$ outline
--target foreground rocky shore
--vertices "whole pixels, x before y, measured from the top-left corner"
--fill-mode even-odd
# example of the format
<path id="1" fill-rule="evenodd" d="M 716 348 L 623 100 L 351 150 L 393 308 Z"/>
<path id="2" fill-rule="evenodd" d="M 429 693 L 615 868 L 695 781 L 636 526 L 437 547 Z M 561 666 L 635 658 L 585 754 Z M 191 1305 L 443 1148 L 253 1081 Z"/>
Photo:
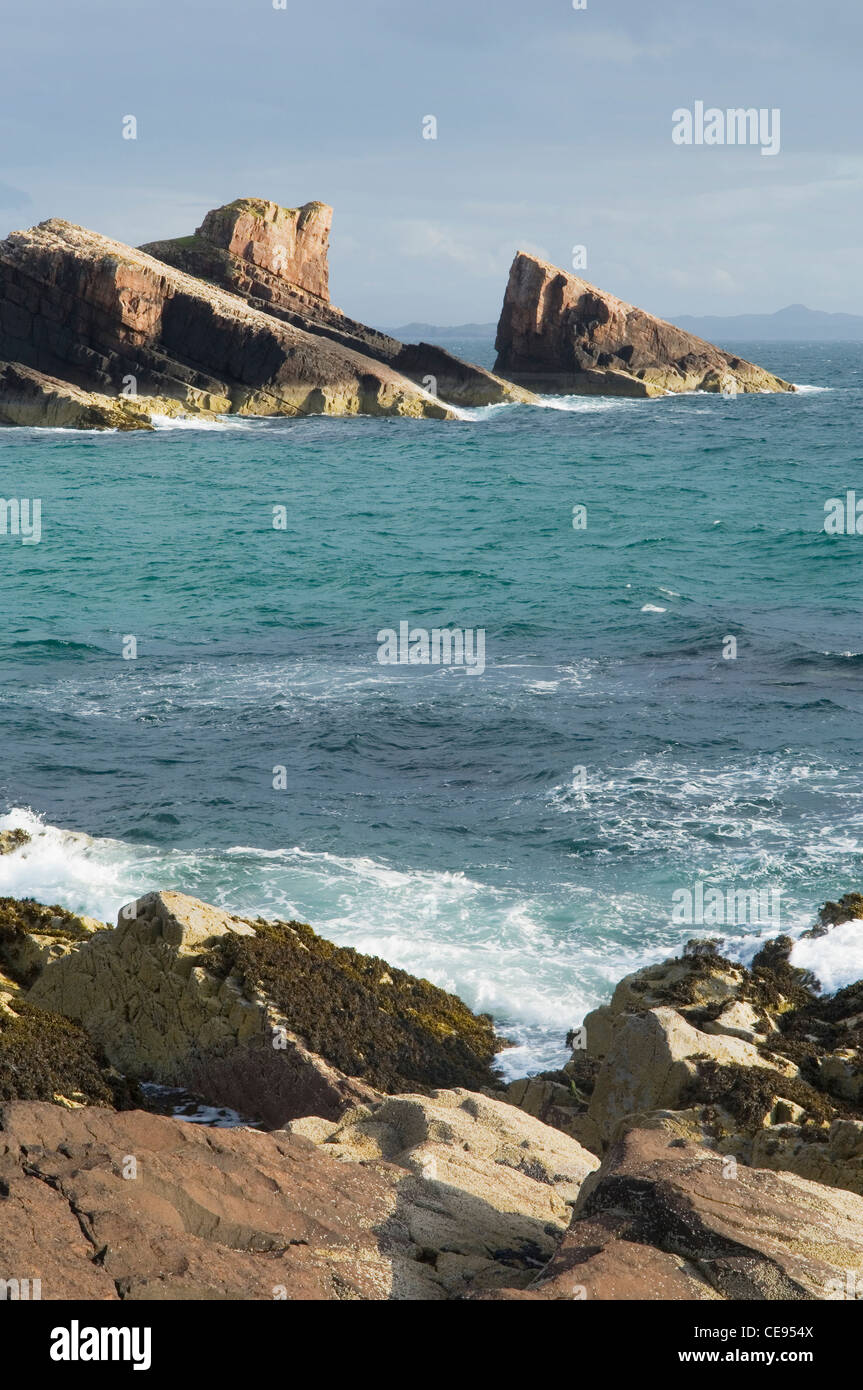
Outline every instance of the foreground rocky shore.
<path id="1" fill-rule="evenodd" d="M 733 356 L 523 252 L 513 263 L 498 330 L 496 373 L 463 361 L 436 344 L 406 344 L 348 317 L 330 301 L 328 255 L 332 208 L 318 201 L 290 210 L 263 198 L 242 198 L 208 213 L 193 234 L 133 248 L 56 217 L 0 241 L 0 424 L 91 429 L 152 429 L 160 417 L 198 419 L 240 416 L 389 415 L 454 419 L 462 406 L 538 402 L 538 393 L 581 392 L 643 396 L 695 390 L 787 391 L 794 388 L 762 369 Z"/>
<path id="2" fill-rule="evenodd" d="M 115 927 L 28 900 L 0 899 L 0 1279 L 40 1281 L 43 1299 L 379 1299 L 820 1300 L 858 1297 L 863 1283 L 863 982 L 826 999 L 788 960 L 790 941 L 768 942 L 748 970 L 724 958 L 714 942 L 693 943 L 683 956 L 629 975 L 572 1036 L 572 1058 L 561 1071 L 504 1085 L 494 1063 L 504 1040 L 458 999 L 381 961 L 328 943 L 303 924 L 245 920 L 177 893 L 151 893 L 122 909 Z M 177 1119 L 178 1095 L 184 1111 L 202 1117 L 199 1102 L 239 1112 L 231 1129 Z M 855 897 L 827 906 L 817 932 L 861 915 L 863 900 Z M 27 855 L 26 835 L 5 832 L 0 851 Z"/>

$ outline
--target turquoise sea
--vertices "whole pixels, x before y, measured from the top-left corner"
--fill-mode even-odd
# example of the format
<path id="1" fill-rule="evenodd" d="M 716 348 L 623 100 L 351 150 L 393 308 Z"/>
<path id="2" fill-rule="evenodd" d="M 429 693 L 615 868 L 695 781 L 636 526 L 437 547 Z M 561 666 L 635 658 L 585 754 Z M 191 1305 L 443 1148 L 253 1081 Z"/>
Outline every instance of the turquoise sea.
<path id="1" fill-rule="evenodd" d="M 243 912 L 306 919 L 326 936 L 382 957 L 458 992 L 521 1045 L 504 1056 L 511 1075 L 564 1058 L 563 1037 L 629 968 L 662 956 L 705 929 L 673 920 L 673 895 L 696 885 L 781 891 L 781 929 L 798 936 L 823 900 L 860 886 L 863 857 L 863 536 L 824 533 L 825 501 L 862 487 L 863 344 L 729 344 L 806 389 L 789 396 L 690 396 L 647 401 L 580 398 L 471 410 L 456 422 L 371 419 L 256 420 L 129 434 L 0 429 L 0 494 L 42 500 L 40 544 L 0 535 L 3 619 L 0 631 L 3 825 L 24 824 L 39 834 L 27 854 L 0 858 L 0 893 L 28 894 L 106 917 L 149 887 L 175 887 Z M 379 665 L 377 633 L 405 621 L 413 627 L 485 629 L 486 670 Z M 752 918 L 706 929 L 744 956 L 777 924 Z M 826 984 L 863 975 L 863 959 L 822 956 Z M 451 343 L 466 356 L 491 363 L 492 345 Z M 574 506 L 587 507 L 587 529 L 572 527 Z M 273 527 L 274 507 L 286 508 L 284 530 Z"/>

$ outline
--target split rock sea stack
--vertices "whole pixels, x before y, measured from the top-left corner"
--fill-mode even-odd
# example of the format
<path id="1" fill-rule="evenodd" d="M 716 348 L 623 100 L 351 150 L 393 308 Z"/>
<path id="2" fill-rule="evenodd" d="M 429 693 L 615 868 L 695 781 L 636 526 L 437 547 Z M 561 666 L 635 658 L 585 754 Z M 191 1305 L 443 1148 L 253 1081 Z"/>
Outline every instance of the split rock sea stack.
<path id="1" fill-rule="evenodd" d="M 789 392 L 796 388 L 765 370 L 688 333 L 601 290 L 586 281 L 522 251 L 513 261 L 497 333 L 495 370 L 542 394 L 596 394 L 644 397 L 692 391 Z"/>
<path id="2" fill-rule="evenodd" d="M 255 309 L 239 297 L 183 273 L 135 249 L 56 218 L 0 242 L 0 363 L 7 377 L 12 363 L 14 389 L 0 393 L 0 421 L 31 424 L 42 397 L 51 424 L 61 408 L 67 424 L 92 427 L 92 410 L 105 412 L 109 428 L 119 422 L 110 416 L 110 400 L 129 416 L 127 428 L 148 424 L 151 416 L 140 409 L 141 397 L 154 397 L 152 413 L 221 414 L 259 415 L 358 414 L 452 418 L 453 410 L 395 370 L 331 339 L 310 333 Z M 84 401 L 62 386 L 98 396 Z M 137 399 L 122 394 L 133 382 Z M 37 375 L 24 380 L 22 367 Z"/>
<path id="3" fill-rule="evenodd" d="M 407 344 L 350 318 L 332 304 L 329 297 L 328 248 L 333 208 L 315 201 L 294 210 L 260 198 L 242 198 L 208 213 L 193 235 L 145 244 L 141 249 L 153 257 L 242 297 L 253 307 L 309 333 L 325 337 L 391 368 L 421 387 L 433 379 L 435 392 L 443 400 L 463 407 L 536 400 L 531 393 L 430 343 Z"/>

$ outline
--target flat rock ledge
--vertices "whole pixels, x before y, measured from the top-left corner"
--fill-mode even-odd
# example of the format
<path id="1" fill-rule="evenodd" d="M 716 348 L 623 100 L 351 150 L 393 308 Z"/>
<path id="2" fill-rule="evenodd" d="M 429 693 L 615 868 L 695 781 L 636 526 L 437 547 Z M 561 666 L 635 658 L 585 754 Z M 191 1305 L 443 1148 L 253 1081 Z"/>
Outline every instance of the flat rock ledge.
<path id="1" fill-rule="evenodd" d="M 737 1164 L 664 1129 L 631 1130 L 613 1146 L 599 1170 L 582 1185 L 571 1226 L 549 1264 L 530 1286 L 484 1296 L 536 1300 L 769 1300 L 814 1301 L 842 1299 L 851 1272 L 858 1275 L 863 1263 L 863 1197 L 829 1189 L 786 1173 L 774 1173 Z"/>
<path id="2" fill-rule="evenodd" d="M 214 1130 L 138 1111 L 120 1113 L 19 1102 L 0 1107 L 0 1270 L 21 1271 L 41 1280 L 42 1299 L 147 1300 L 443 1300 L 477 1290 L 528 1283 L 551 1256 L 568 1223 L 572 1201 L 596 1161 L 576 1144 L 508 1106 L 467 1091 L 430 1097 L 408 1096 L 361 1113 L 339 1131 L 339 1143 L 318 1145 L 300 1133 Z"/>

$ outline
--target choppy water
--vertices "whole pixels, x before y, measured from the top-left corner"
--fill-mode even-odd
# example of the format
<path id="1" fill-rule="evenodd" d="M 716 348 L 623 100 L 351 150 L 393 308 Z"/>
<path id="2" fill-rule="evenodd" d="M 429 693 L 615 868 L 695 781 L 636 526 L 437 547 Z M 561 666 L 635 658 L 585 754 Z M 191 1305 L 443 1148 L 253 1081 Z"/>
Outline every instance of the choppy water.
<path id="1" fill-rule="evenodd" d="M 0 795 L 15 822 L 48 827 L 27 856 L 0 859 L 0 892 L 27 893 L 105 916 L 148 887 L 172 886 L 243 911 L 306 918 L 325 934 L 420 973 L 490 1011 L 523 1046 L 505 1056 L 511 1072 L 561 1059 L 563 1036 L 624 972 L 706 930 L 672 921 L 672 894 L 695 884 L 782 890 L 782 930 L 802 931 L 823 899 L 859 886 L 863 837 L 863 622 L 863 537 L 824 534 L 824 501 L 863 484 L 859 423 L 863 346 L 771 344 L 741 350 L 810 390 L 784 397 L 691 397 L 650 401 L 565 399 L 546 406 L 469 410 L 458 423 L 376 419 L 230 422 L 223 427 L 96 435 L 17 429 L 0 430 L 0 494 L 42 498 L 42 542 L 0 535 L 3 589 Z M 399 625 L 486 629 L 486 671 L 379 665 L 376 633 Z M 743 953 L 776 924 L 748 920 L 717 931 Z M 850 943 L 829 967 L 831 983 L 863 973 Z M 575 505 L 588 507 L 587 530 L 572 529 Z M 276 505 L 287 507 L 287 529 L 272 528 Z M 137 637 L 137 660 L 121 656 L 128 635 Z M 286 767 L 286 789 L 273 789 L 274 767 Z M 737 659 L 722 656 L 727 637 L 737 638 Z"/>

